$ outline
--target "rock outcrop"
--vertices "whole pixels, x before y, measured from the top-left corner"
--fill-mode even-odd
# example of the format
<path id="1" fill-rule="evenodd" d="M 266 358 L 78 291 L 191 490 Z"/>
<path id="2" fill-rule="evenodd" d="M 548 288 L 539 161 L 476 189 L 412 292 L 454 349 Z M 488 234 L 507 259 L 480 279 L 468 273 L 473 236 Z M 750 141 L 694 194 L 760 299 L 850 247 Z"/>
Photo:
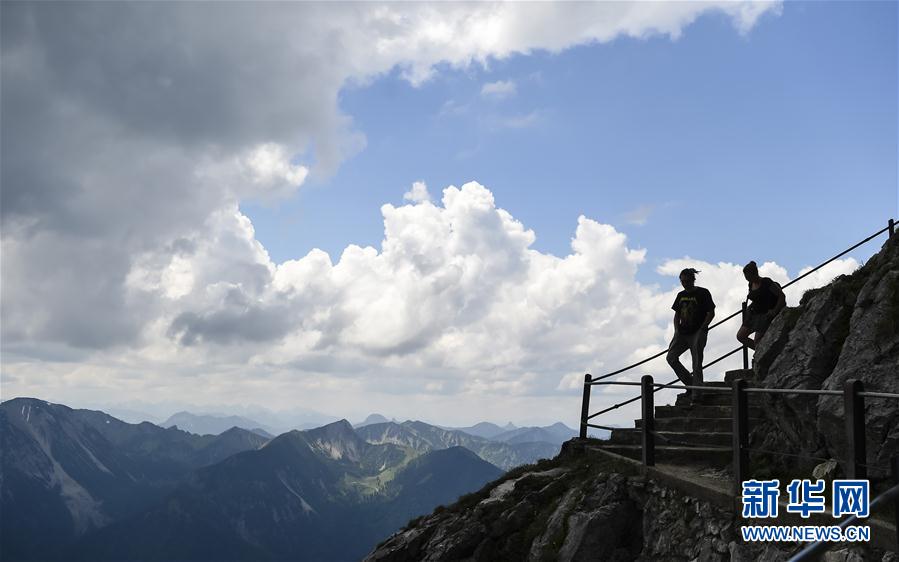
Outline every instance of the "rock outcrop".
<path id="1" fill-rule="evenodd" d="M 731 511 L 685 494 L 638 474 L 620 472 L 622 466 L 564 452 L 556 459 L 513 472 L 453 505 L 413 521 L 380 545 L 365 558 L 366 562 L 418 562 L 519 560 L 524 561 L 695 561 L 710 562 L 737 561 L 784 562 L 801 547 L 793 544 L 743 544 L 737 536 L 739 523 Z M 890 554 L 866 547 L 831 551 L 826 559 L 835 561 L 874 560 L 897 562 Z"/>
<path id="2" fill-rule="evenodd" d="M 851 379 L 862 380 L 867 391 L 899 393 L 899 235 L 884 243 L 883 249 L 852 275 L 839 277 L 826 287 L 806 292 L 798 308 L 787 309 L 775 319 L 756 351 L 753 362 L 760 386 L 783 388 L 842 390 L 845 382 Z M 844 460 L 846 445 L 843 400 L 841 396 L 767 395 L 753 399 L 762 404 L 768 421 L 753 432 L 753 447 L 773 451 L 781 451 L 827 459 Z M 889 458 L 899 453 L 899 405 L 895 399 L 868 398 L 866 404 L 867 462 L 871 478 L 883 478 L 888 474 Z M 804 460 L 769 455 L 759 459 L 775 473 L 799 467 L 810 474 L 811 468 L 822 460 Z"/>

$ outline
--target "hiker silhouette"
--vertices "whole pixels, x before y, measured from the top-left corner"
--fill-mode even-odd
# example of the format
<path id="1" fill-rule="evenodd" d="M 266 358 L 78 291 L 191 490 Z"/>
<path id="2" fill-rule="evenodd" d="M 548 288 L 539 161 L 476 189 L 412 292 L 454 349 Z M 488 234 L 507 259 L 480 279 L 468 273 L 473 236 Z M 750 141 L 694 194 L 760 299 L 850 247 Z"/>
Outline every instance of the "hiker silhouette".
<path id="1" fill-rule="evenodd" d="M 760 277 L 756 261 L 750 261 L 743 269 L 744 276 L 748 283 L 748 291 L 747 300 L 752 302 L 747 308 L 742 320 L 742 324 L 736 335 L 738 341 L 749 348 L 754 349 L 763 336 L 771 322 L 785 305 L 785 296 L 779 284 L 768 277 Z M 754 340 L 749 335 L 753 333 L 757 334 Z"/>
<path id="2" fill-rule="evenodd" d="M 674 336 L 670 344 L 666 359 L 681 381 L 686 385 L 702 385 L 703 380 L 702 365 L 704 348 L 706 344 L 708 327 L 714 316 L 715 305 L 709 290 L 695 285 L 697 269 L 687 268 L 680 272 L 679 278 L 684 290 L 678 293 L 672 306 L 674 312 Z M 692 375 L 678 359 L 689 348 L 692 359 Z"/>

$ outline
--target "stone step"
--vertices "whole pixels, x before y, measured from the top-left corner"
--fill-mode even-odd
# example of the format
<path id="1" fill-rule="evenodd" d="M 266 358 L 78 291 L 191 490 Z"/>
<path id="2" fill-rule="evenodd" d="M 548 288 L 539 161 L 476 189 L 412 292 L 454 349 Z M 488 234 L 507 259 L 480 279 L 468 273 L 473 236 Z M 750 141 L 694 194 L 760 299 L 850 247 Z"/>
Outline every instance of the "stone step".
<path id="1" fill-rule="evenodd" d="M 748 381 L 754 381 L 756 377 L 755 373 L 753 369 L 737 369 L 735 370 L 725 371 L 725 381 L 729 387 L 732 381 L 738 378 L 741 378 Z"/>
<path id="2" fill-rule="evenodd" d="M 655 463 L 682 465 L 688 465 L 706 468 L 710 467 L 721 468 L 728 465 L 732 460 L 732 452 L 728 449 L 721 449 L 704 447 L 655 446 Z M 603 444 L 601 448 L 623 456 L 638 460 L 642 459 L 642 446 L 636 445 Z"/>
<path id="3" fill-rule="evenodd" d="M 710 392 L 700 394 L 695 398 L 690 397 L 688 393 L 682 393 L 677 395 L 675 405 L 682 406 L 689 406 L 694 404 L 709 405 L 731 405 L 732 401 L 732 396 L 730 393 Z"/>
<path id="4" fill-rule="evenodd" d="M 703 418 L 725 418 L 732 419 L 732 407 L 729 405 L 700 405 L 684 406 L 680 405 L 668 406 L 657 406 L 655 409 L 655 418 L 676 417 L 688 417 L 693 416 Z M 752 418 L 758 418 L 762 416 L 761 408 L 749 406 L 749 416 Z"/>
<path id="5" fill-rule="evenodd" d="M 703 386 L 707 386 L 721 388 L 730 388 L 730 383 L 722 381 L 708 381 L 703 383 Z"/>
<path id="6" fill-rule="evenodd" d="M 728 418 L 710 418 L 688 417 L 655 418 L 655 429 L 659 431 L 676 431 L 699 432 L 724 432 L 732 430 L 732 420 Z M 635 420 L 635 428 L 642 428 L 642 419 Z"/>
<path id="7" fill-rule="evenodd" d="M 658 431 L 657 445 L 676 445 L 680 442 L 696 445 L 732 446 L 732 434 L 728 432 L 692 432 Z M 642 433 L 640 429 L 626 428 L 612 431 L 609 441 L 614 444 L 631 445 L 638 445 L 642 443 Z M 675 441 L 673 442 L 666 442 L 663 437 Z"/>

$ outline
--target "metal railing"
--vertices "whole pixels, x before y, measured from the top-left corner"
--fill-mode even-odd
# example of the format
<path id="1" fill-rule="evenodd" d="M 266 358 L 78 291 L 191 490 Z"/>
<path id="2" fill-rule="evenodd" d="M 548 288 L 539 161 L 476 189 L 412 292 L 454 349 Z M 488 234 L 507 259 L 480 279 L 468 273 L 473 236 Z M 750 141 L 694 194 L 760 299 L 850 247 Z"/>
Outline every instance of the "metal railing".
<path id="1" fill-rule="evenodd" d="M 718 387 L 664 384 L 655 383 L 651 375 L 644 375 L 640 382 L 599 382 L 600 385 L 641 386 L 641 412 L 641 461 L 644 466 L 655 466 L 656 438 L 667 440 L 655 430 L 654 393 L 663 388 L 712 393 L 730 393 L 732 397 L 732 447 L 712 447 L 711 449 L 732 450 L 732 490 L 734 497 L 742 496 L 742 483 L 750 478 L 750 451 L 816 460 L 829 460 L 777 451 L 769 451 L 751 448 L 749 443 L 750 425 L 748 394 L 835 396 L 842 396 L 845 419 L 845 433 L 846 447 L 842 461 L 847 479 L 867 479 L 868 473 L 866 446 L 865 398 L 899 400 L 899 393 L 875 392 L 866 392 L 862 381 L 854 379 L 845 381 L 843 390 L 794 389 L 750 387 L 744 379 L 739 378 L 732 381 L 731 387 Z M 892 458 L 890 468 L 894 485 L 899 489 L 899 455 Z M 899 501 L 894 508 L 894 519 L 897 545 L 899 543 Z M 883 469 L 888 467 L 873 467 Z"/>
<path id="2" fill-rule="evenodd" d="M 581 412 L 580 438 L 585 439 L 589 427 L 612 431 L 619 428 L 590 423 L 593 418 L 639 400 L 642 400 L 641 445 L 641 458 L 644 466 L 653 466 L 655 462 L 655 441 L 657 437 L 667 441 L 671 441 L 655 431 L 654 394 L 663 389 L 678 389 L 703 392 L 730 392 L 732 396 L 732 423 L 733 491 L 735 496 L 741 495 L 742 485 L 749 473 L 749 422 L 748 393 L 811 395 L 842 395 L 846 420 L 846 457 L 843 461 L 847 477 L 851 479 L 864 479 L 867 475 L 865 439 L 864 398 L 899 399 L 899 394 L 879 392 L 865 392 L 860 380 L 847 381 L 842 391 L 834 390 L 790 389 L 749 387 L 744 379 L 734 379 L 730 388 L 705 386 L 678 385 L 679 379 L 663 384 L 655 383 L 650 375 L 644 375 L 640 383 L 604 381 L 609 378 L 628 371 L 666 354 L 668 350 L 663 351 L 628 366 L 594 378 L 589 373 L 585 375 Z M 639 395 L 594 413 L 589 413 L 591 390 L 596 385 L 641 386 Z M 785 289 L 887 231 L 890 239 L 895 235 L 895 220 L 890 218 L 887 226 L 822 263 L 784 285 Z M 749 368 L 748 348 L 744 345 L 732 350 L 702 366 L 703 370 L 742 350 L 744 370 Z M 899 457 L 894 457 L 892 469 L 893 479 L 897 485 L 887 493 L 899 495 Z M 745 312 L 747 302 L 743 302 L 740 310 L 709 326 L 709 331 Z M 899 500 L 894 500 L 894 506 L 897 544 L 899 544 Z M 785 452 L 755 450 L 759 452 L 796 456 Z M 825 546 L 816 546 L 815 554 Z M 728 448 L 716 447 L 721 451 Z"/>
<path id="3" fill-rule="evenodd" d="M 589 373 L 585 375 L 581 414 L 581 420 L 579 436 L 583 439 L 587 437 L 588 427 L 607 429 L 609 427 L 588 423 L 591 419 L 625 405 L 635 402 L 641 398 L 638 396 L 600 411 L 593 414 L 589 413 L 591 393 L 591 387 L 610 377 L 620 374 L 645 364 L 666 354 L 669 350 L 665 349 L 651 356 L 630 365 L 595 378 Z M 841 252 L 787 283 L 781 289 L 785 289 L 843 256 L 886 232 L 891 239 L 895 233 L 895 221 L 891 218 L 886 226 L 857 243 Z M 743 351 L 743 369 L 749 369 L 748 348 L 744 345 L 729 352 L 704 365 L 703 369 L 715 364 L 738 351 Z M 709 331 L 745 312 L 747 303 L 743 302 L 741 309 L 714 323 L 709 326 Z M 674 379 L 671 384 L 676 383 L 680 379 Z M 657 388 L 653 392 L 661 389 Z"/>

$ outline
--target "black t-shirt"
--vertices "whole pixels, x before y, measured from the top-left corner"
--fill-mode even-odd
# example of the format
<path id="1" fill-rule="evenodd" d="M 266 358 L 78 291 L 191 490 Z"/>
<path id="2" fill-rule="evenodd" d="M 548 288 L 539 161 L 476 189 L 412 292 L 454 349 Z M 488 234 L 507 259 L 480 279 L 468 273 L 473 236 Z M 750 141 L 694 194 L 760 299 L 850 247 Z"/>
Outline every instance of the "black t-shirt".
<path id="1" fill-rule="evenodd" d="M 779 299 L 780 285 L 768 277 L 761 278 L 759 288 L 753 290 L 750 282 L 749 286 L 748 299 L 752 301 L 751 308 L 752 312 L 758 314 L 764 314 L 771 310 L 776 306 Z"/>
<path id="2" fill-rule="evenodd" d="M 715 306 L 710 293 L 707 289 L 700 287 L 695 287 L 691 290 L 684 290 L 679 292 L 671 308 L 679 313 L 680 332 L 686 334 L 691 334 L 696 332 L 700 327 L 704 321 L 708 312 L 714 310 Z"/>

